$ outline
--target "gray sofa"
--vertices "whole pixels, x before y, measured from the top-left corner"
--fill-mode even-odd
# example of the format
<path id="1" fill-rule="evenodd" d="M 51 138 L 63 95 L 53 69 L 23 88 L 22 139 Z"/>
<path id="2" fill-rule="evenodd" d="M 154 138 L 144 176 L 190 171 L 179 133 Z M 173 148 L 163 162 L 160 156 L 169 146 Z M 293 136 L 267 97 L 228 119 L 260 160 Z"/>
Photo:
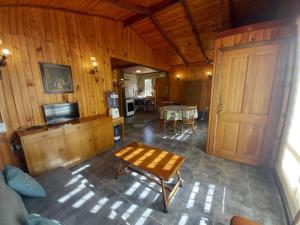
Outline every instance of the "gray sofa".
<path id="1" fill-rule="evenodd" d="M 27 214 L 27 211 L 23 203 L 21 198 L 14 190 L 7 186 L 3 175 L 1 171 L 0 173 L 0 224 L 3 225 L 12 225 L 25 224 L 25 218 Z"/>
<path id="2" fill-rule="evenodd" d="M 0 173 L 0 225 L 18 225 L 25 224 L 24 219 L 28 213 L 37 213 L 47 218 L 57 220 L 63 225 L 77 225 L 122 224 L 127 224 L 120 216 L 118 216 L 112 220 L 107 216 L 111 213 L 111 209 L 105 205 L 101 206 L 101 210 L 92 212 L 94 211 L 91 209 L 100 208 L 99 201 L 104 197 L 96 191 L 89 188 L 89 184 L 77 179 L 79 175 L 74 175 L 68 170 L 62 167 L 59 168 L 35 178 L 45 188 L 47 195 L 45 198 L 33 198 L 23 197 L 23 199 L 14 191 L 6 185 L 2 173 Z"/>

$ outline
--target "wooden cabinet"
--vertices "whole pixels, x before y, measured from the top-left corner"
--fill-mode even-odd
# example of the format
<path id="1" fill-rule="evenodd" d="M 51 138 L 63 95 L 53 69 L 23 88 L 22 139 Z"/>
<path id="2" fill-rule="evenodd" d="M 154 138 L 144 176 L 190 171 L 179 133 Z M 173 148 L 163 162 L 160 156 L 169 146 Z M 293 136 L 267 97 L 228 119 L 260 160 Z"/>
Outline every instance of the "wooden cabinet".
<path id="1" fill-rule="evenodd" d="M 67 124 L 63 126 L 45 129 L 41 131 L 31 132 L 24 132 L 19 134 L 22 144 L 28 169 L 31 175 L 37 175 L 45 171 L 62 166 L 70 166 L 85 160 L 102 152 L 112 147 L 114 142 L 113 139 L 113 134 L 112 121 L 110 117 L 104 117 L 89 120 L 85 120 L 76 124 Z"/>
<path id="2" fill-rule="evenodd" d="M 64 133 L 63 129 L 57 129 L 32 135 L 23 137 L 22 140 L 25 155 L 28 168 L 31 174 L 37 174 L 42 172 L 45 170 L 49 170 L 57 167 L 60 165 L 64 165 L 67 160 L 68 162 L 68 153 L 66 150 L 65 140 Z"/>

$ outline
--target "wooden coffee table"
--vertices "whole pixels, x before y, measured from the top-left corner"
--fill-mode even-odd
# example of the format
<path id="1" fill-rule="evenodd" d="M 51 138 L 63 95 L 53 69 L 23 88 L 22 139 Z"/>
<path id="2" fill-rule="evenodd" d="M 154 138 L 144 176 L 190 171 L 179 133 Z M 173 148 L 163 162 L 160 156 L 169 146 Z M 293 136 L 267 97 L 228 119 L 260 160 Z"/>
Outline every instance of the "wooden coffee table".
<path id="1" fill-rule="evenodd" d="M 114 155 L 120 160 L 116 173 L 116 179 L 126 170 L 130 170 L 144 176 L 160 185 L 162 190 L 163 206 L 165 213 L 169 212 L 167 208 L 171 200 L 179 186 L 182 187 L 182 181 L 179 170 L 183 163 L 185 159 L 184 157 L 165 151 L 155 147 L 145 145 L 141 143 L 137 142 L 133 142 L 128 145 L 117 151 Z M 172 188 L 164 183 L 176 174 L 177 178 L 176 184 Z M 167 194 L 167 191 L 171 193 Z"/>

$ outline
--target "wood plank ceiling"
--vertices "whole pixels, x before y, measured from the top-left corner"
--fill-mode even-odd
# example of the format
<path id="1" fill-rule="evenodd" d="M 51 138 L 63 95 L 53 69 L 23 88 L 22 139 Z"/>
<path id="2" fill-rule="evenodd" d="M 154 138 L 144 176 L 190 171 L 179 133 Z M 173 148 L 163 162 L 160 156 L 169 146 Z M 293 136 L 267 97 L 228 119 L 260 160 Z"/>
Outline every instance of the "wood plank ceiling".
<path id="1" fill-rule="evenodd" d="M 268 0 L 75 0 L 0 0 L 0 6 L 19 6 L 17 7 L 29 6 L 59 9 L 77 12 L 119 20 L 124 22 L 124 26 L 131 26 L 133 30 L 143 38 L 146 43 L 170 65 L 185 64 L 204 61 L 210 63 L 214 56 L 214 40 L 217 33 L 228 28 L 240 26 L 251 23 L 264 21 L 273 19 L 277 19 L 280 3 L 285 0 L 276 0 L 272 1 Z"/>

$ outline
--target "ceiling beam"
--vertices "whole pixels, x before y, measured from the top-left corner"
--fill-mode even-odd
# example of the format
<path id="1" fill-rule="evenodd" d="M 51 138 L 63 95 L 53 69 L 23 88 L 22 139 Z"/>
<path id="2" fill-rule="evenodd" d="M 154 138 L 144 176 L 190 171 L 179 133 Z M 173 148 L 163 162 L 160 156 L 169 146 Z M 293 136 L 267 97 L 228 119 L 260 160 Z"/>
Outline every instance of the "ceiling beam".
<path id="1" fill-rule="evenodd" d="M 228 0 L 229 2 L 229 12 L 231 27 L 232 28 L 236 27 L 235 17 L 234 12 L 235 8 L 234 10 L 234 5 L 233 0 Z"/>
<path id="2" fill-rule="evenodd" d="M 224 14 L 224 0 L 219 0 L 219 17 L 218 26 L 218 30 L 219 32 L 223 31 Z"/>
<path id="3" fill-rule="evenodd" d="M 104 0 L 104 1 L 119 7 L 127 10 L 133 12 L 144 15 L 146 16 L 150 14 L 150 12 L 148 8 L 140 6 L 140 5 L 135 4 L 122 0 Z"/>
<path id="4" fill-rule="evenodd" d="M 211 63 L 211 61 L 208 57 L 205 52 L 205 50 L 200 39 L 200 34 L 195 24 L 193 17 L 191 13 L 189 4 L 187 0 L 181 0 L 181 3 L 184 10 L 189 23 L 191 27 L 195 37 L 197 44 L 197 45 L 200 49 L 201 52 L 207 63 Z"/>
<path id="5" fill-rule="evenodd" d="M 163 37 L 168 43 L 175 51 L 181 59 L 184 64 L 188 64 L 188 62 L 185 57 L 181 52 L 177 46 L 175 44 L 172 39 L 168 36 L 166 32 L 162 26 L 154 15 L 150 15 L 149 17 L 155 26 L 161 34 Z"/>
<path id="6" fill-rule="evenodd" d="M 148 8 L 149 12 L 149 14 L 154 15 L 154 14 L 159 12 L 173 5 L 174 4 L 179 2 L 181 0 L 164 0 Z M 125 25 L 123 26 L 129 26 L 143 19 L 147 18 L 147 15 L 139 13 L 126 19 L 123 24 Z"/>

